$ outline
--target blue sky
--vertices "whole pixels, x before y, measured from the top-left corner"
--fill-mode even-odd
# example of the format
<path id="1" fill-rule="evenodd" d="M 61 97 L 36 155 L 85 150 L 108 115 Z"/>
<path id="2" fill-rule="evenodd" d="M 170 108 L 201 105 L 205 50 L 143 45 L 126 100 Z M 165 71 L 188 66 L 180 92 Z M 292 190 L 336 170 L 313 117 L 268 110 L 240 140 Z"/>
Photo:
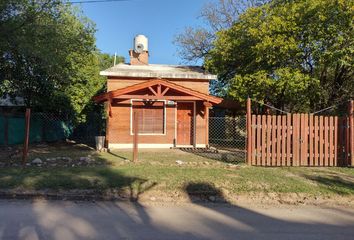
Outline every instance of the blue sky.
<path id="1" fill-rule="evenodd" d="M 181 64 L 182 60 L 177 56 L 176 47 L 172 42 L 175 35 L 180 32 L 187 26 L 193 26 L 202 25 L 203 21 L 198 18 L 201 9 L 204 4 L 213 0 L 127 0 L 129 1 L 118 2 L 96 3 L 82 4 L 82 8 L 85 15 L 95 22 L 98 30 L 96 34 L 98 48 L 107 53 L 121 55 L 128 59 L 128 51 L 132 46 L 134 36 L 138 34 L 143 34 L 147 36 L 149 40 L 150 63 L 163 64 Z"/>

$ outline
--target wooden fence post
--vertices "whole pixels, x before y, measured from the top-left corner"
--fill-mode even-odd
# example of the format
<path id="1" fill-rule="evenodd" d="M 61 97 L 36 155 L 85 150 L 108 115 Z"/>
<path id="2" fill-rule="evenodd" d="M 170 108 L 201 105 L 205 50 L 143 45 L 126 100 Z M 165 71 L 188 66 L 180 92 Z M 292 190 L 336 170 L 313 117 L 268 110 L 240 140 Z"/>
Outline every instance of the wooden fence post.
<path id="1" fill-rule="evenodd" d="M 209 148 L 209 109 L 212 105 L 212 104 L 208 102 L 204 102 L 203 105 L 204 103 L 204 111 L 205 115 L 204 113 L 205 123 L 205 144 L 206 148 Z"/>
<path id="2" fill-rule="evenodd" d="M 252 154 L 252 138 L 251 134 L 252 130 L 251 121 L 251 99 L 249 98 L 247 98 L 246 112 L 246 116 L 247 134 L 247 164 L 250 165 L 251 165 Z"/>
<path id="3" fill-rule="evenodd" d="M 354 166 L 354 101 L 350 99 L 349 104 L 348 112 L 349 122 L 349 143 L 348 141 L 349 147 L 349 153 L 350 155 L 348 163 L 350 166 Z"/>
<path id="4" fill-rule="evenodd" d="M 8 135 L 9 127 L 9 118 L 7 114 L 5 114 L 4 117 L 4 143 L 6 147 L 9 143 L 8 138 L 9 133 Z"/>
<path id="5" fill-rule="evenodd" d="M 30 124 L 30 120 L 31 112 L 30 108 L 26 108 L 25 121 L 25 133 L 24 144 L 23 151 L 22 162 L 23 166 L 25 165 L 28 154 L 29 136 Z"/>
<path id="6" fill-rule="evenodd" d="M 138 116 L 137 112 L 134 112 L 133 119 L 133 128 L 134 132 L 133 141 L 133 162 L 137 162 L 138 158 L 138 130 L 139 132 L 138 125 Z"/>

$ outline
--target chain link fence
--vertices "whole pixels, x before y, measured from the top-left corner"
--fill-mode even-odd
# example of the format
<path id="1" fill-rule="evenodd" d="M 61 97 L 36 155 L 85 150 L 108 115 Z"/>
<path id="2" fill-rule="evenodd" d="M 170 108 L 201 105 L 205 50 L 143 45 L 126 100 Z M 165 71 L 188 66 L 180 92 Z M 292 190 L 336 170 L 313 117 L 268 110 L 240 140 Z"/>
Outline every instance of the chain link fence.
<path id="1" fill-rule="evenodd" d="M 42 113 L 32 112 L 30 119 L 29 141 L 30 149 L 30 154 L 33 153 L 44 151 L 45 147 L 50 147 L 71 144 L 83 144 L 88 147 L 94 149 L 95 145 L 95 136 L 104 135 L 105 123 L 105 118 L 100 121 L 88 121 L 75 125 L 64 116 L 60 116 L 50 113 Z M 180 150 L 205 157 L 211 159 L 231 163 L 237 163 L 244 162 L 246 155 L 245 151 L 246 135 L 246 120 L 245 116 L 239 116 L 235 117 L 209 117 L 209 148 L 188 148 Z M 20 162 L 22 155 L 23 144 L 25 136 L 25 115 L 24 111 L 19 111 L 8 113 L 0 112 L 0 160 L 10 162 Z M 185 136 L 187 142 L 193 142 L 193 136 Z"/>
<path id="2" fill-rule="evenodd" d="M 32 113 L 30 119 L 29 142 L 32 143 L 51 142 L 55 142 L 62 141 L 66 139 L 71 135 L 73 131 L 73 127 L 71 123 L 64 118 L 59 116 L 47 113 Z M 14 114 L 0 114 L 0 145 L 14 145 L 23 144 L 25 132 L 25 114 L 21 112 L 18 112 Z"/>
<path id="3" fill-rule="evenodd" d="M 35 156 L 47 155 L 51 152 L 56 155 L 55 151 L 58 150 L 58 154 L 60 154 L 60 148 L 70 148 L 70 146 L 79 145 L 81 144 L 87 147 L 87 149 L 94 149 L 95 141 L 95 136 L 102 134 L 102 129 L 104 126 L 105 120 L 99 121 L 92 120 L 76 124 L 69 120 L 65 116 L 61 116 L 57 114 L 38 112 L 32 112 L 30 116 L 29 141 L 29 153 L 31 159 Z M 24 109 L 16 109 L 16 111 L 0 111 L 0 166 L 15 166 L 20 164 L 23 154 L 23 147 L 25 136 L 25 113 Z"/>
<path id="4" fill-rule="evenodd" d="M 246 158 L 246 116 L 238 116 L 234 117 L 209 117 L 209 148 L 188 149 L 188 151 L 201 156 L 219 161 L 230 163 L 240 163 L 245 162 Z"/>

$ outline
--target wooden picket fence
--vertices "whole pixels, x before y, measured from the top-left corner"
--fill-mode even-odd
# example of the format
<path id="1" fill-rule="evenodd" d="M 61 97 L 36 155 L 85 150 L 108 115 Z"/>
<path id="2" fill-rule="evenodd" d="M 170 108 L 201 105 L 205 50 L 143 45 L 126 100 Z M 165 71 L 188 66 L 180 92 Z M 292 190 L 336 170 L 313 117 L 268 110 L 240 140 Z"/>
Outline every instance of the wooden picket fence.
<path id="1" fill-rule="evenodd" d="M 248 131 L 248 144 L 247 148 L 248 164 L 258 166 L 353 166 L 354 142 L 354 121 L 352 112 L 353 104 L 351 101 L 351 114 L 345 117 L 331 116 L 315 116 L 311 114 L 262 115 L 252 115 L 247 112 L 248 123 L 247 127 Z"/>

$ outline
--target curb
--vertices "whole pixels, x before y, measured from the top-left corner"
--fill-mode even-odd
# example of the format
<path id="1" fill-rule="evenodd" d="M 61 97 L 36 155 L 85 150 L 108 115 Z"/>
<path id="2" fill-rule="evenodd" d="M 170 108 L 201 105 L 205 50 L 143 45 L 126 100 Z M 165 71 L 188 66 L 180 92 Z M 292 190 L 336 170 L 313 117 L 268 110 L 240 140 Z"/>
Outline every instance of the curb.
<path id="1" fill-rule="evenodd" d="M 68 191 L 68 192 L 41 191 L 27 191 L 19 192 L 21 191 L 2 190 L 0 193 L 0 199 L 10 199 L 27 200 L 44 199 L 48 200 L 79 201 L 118 201 L 116 200 L 123 201 L 137 201 L 137 199 L 121 193 L 104 193 L 95 191 L 87 190 L 78 191 L 72 192 Z"/>

